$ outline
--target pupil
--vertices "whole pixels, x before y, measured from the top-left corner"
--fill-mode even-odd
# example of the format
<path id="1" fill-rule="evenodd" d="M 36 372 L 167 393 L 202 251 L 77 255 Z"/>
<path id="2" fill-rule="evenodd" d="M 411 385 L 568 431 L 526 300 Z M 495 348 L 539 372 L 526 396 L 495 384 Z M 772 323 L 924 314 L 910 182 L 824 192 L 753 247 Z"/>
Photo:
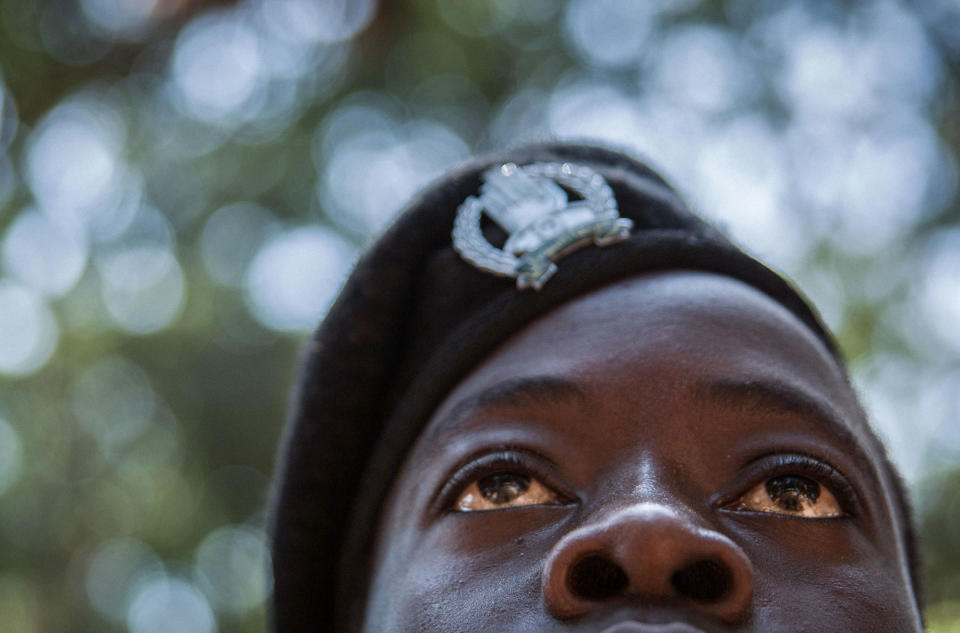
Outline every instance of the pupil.
<path id="1" fill-rule="evenodd" d="M 772 478 L 766 482 L 766 488 L 770 497 L 779 506 L 786 510 L 798 512 L 802 510 L 805 501 L 811 504 L 816 502 L 820 494 L 820 487 L 818 483 L 805 477 L 791 475 Z"/>
<path id="2" fill-rule="evenodd" d="M 498 473 L 481 478 L 478 482 L 478 488 L 485 499 L 497 504 L 510 503 L 529 488 L 531 478 L 518 473 Z"/>

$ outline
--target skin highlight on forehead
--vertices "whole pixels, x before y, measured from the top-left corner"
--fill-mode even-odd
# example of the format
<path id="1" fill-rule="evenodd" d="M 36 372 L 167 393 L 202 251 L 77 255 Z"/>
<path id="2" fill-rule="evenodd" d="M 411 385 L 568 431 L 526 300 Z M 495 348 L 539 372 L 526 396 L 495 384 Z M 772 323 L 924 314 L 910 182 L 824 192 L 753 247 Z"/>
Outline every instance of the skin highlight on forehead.
<path id="1" fill-rule="evenodd" d="M 919 631 L 917 614 L 910 598 L 901 529 L 855 396 L 827 350 L 803 325 L 776 303 L 740 282 L 706 273 L 671 272 L 631 278 L 567 303 L 513 336 L 459 384 L 437 410 L 398 475 L 382 518 L 365 630 L 601 631 L 618 623 L 635 627 L 684 623 L 699 631 Z M 556 492 L 563 503 L 536 503 L 481 512 L 457 513 L 455 499 L 479 480 L 485 490 L 500 481 L 512 482 L 511 499 L 530 482 Z M 583 559 L 600 556 L 598 568 L 622 571 L 622 586 L 574 582 Z M 843 512 L 810 519 L 788 514 L 835 497 Z M 770 492 L 793 501 L 756 506 L 753 500 Z"/>

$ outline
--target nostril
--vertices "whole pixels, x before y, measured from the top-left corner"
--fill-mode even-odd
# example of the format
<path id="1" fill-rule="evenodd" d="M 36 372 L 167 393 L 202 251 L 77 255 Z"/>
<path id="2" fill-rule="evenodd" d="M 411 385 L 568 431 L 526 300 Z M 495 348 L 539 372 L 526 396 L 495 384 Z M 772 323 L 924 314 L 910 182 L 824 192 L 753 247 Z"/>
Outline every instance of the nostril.
<path id="1" fill-rule="evenodd" d="M 708 603 L 719 601 L 731 589 L 733 581 L 733 573 L 727 565 L 719 561 L 711 559 L 703 559 L 690 564 L 675 572 L 671 578 L 671 584 L 678 593 L 699 602 Z"/>
<path id="2" fill-rule="evenodd" d="M 621 567 L 604 556 L 594 554 L 584 557 L 570 568 L 567 578 L 568 586 L 571 592 L 580 597 L 592 600 L 600 600 L 610 598 L 621 594 L 628 587 L 629 579 Z"/>

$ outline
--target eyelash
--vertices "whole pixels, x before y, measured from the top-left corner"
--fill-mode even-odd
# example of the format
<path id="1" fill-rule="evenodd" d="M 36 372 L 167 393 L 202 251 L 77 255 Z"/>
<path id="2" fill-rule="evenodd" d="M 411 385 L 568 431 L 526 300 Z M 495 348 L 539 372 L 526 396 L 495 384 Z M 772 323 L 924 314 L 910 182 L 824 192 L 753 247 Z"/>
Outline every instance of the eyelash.
<path id="1" fill-rule="evenodd" d="M 826 487 L 836 498 L 845 514 L 843 517 L 834 517 L 830 519 L 811 519 L 815 520 L 831 520 L 854 517 L 859 513 L 860 507 L 859 496 L 844 476 L 835 468 L 811 456 L 800 454 L 773 454 L 759 457 L 750 464 L 740 483 L 736 486 L 737 494 L 725 495 L 716 503 L 721 508 L 733 503 L 753 487 L 765 481 L 776 477 L 788 475 L 798 475 L 805 476 Z"/>
<path id="2" fill-rule="evenodd" d="M 554 491 L 562 499 L 572 502 L 573 496 L 566 492 L 565 487 L 560 484 L 542 468 L 533 467 L 536 461 L 546 459 L 526 449 L 506 447 L 500 447 L 494 452 L 483 455 L 478 458 L 471 457 L 465 465 L 461 463 L 447 479 L 436 495 L 435 505 L 440 512 L 452 512 L 451 508 L 458 497 L 469 485 L 480 478 L 500 472 L 515 472 L 535 478 Z"/>
<path id="3" fill-rule="evenodd" d="M 715 503 L 721 509 L 737 500 L 751 488 L 774 477 L 789 475 L 800 475 L 808 477 L 828 488 L 840 504 L 845 518 L 857 516 L 860 506 L 859 496 L 847 480 L 836 468 L 808 455 L 779 453 L 762 456 L 752 461 L 736 487 L 737 493 L 722 496 Z M 532 464 L 545 458 L 527 449 L 510 447 L 501 447 L 480 456 L 471 456 L 461 462 L 448 477 L 435 496 L 434 505 L 440 513 L 453 512 L 451 508 L 461 493 L 472 483 L 480 478 L 500 472 L 513 471 L 539 479 L 562 498 L 572 502 L 576 498 L 555 478 Z"/>

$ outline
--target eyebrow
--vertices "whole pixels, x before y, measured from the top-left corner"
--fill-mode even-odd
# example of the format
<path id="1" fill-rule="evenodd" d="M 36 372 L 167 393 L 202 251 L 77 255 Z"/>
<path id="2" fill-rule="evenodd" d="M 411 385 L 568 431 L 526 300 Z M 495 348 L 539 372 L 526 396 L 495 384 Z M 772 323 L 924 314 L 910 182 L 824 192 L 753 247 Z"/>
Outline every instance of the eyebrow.
<path id="1" fill-rule="evenodd" d="M 587 391 L 581 384 L 566 378 L 544 375 L 513 378 L 497 383 L 457 403 L 427 434 L 426 439 L 432 439 L 452 432 L 474 412 L 501 407 L 543 406 L 573 401 L 583 402 L 587 401 Z"/>
<path id="2" fill-rule="evenodd" d="M 813 421 L 826 430 L 853 458 L 864 473 L 873 473 L 875 466 L 861 441 L 839 413 L 827 402 L 809 393 L 783 383 L 752 379 L 713 379 L 699 382 L 693 388 L 696 397 L 733 408 L 758 408 L 770 411 L 798 414 Z M 476 412 L 501 407 L 543 406 L 573 401 L 584 403 L 588 401 L 588 391 L 583 385 L 570 379 L 554 376 L 540 375 L 514 378 L 497 383 L 459 402 L 425 433 L 425 440 L 432 441 L 453 434 Z"/>
<path id="3" fill-rule="evenodd" d="M 874 471 L 874 463 L 869 457 L 862 442 L 840 413 L 826 401 L 800 389 L 781 383 L 761 380 L 719 379 L 699 382 L 694 389 L 696 396 L 734 408 L 759 408 L 777 412 L 794 413 L 814 421 L 838 441 L 857 462 L 859 467 L 869 474 Z"/>

